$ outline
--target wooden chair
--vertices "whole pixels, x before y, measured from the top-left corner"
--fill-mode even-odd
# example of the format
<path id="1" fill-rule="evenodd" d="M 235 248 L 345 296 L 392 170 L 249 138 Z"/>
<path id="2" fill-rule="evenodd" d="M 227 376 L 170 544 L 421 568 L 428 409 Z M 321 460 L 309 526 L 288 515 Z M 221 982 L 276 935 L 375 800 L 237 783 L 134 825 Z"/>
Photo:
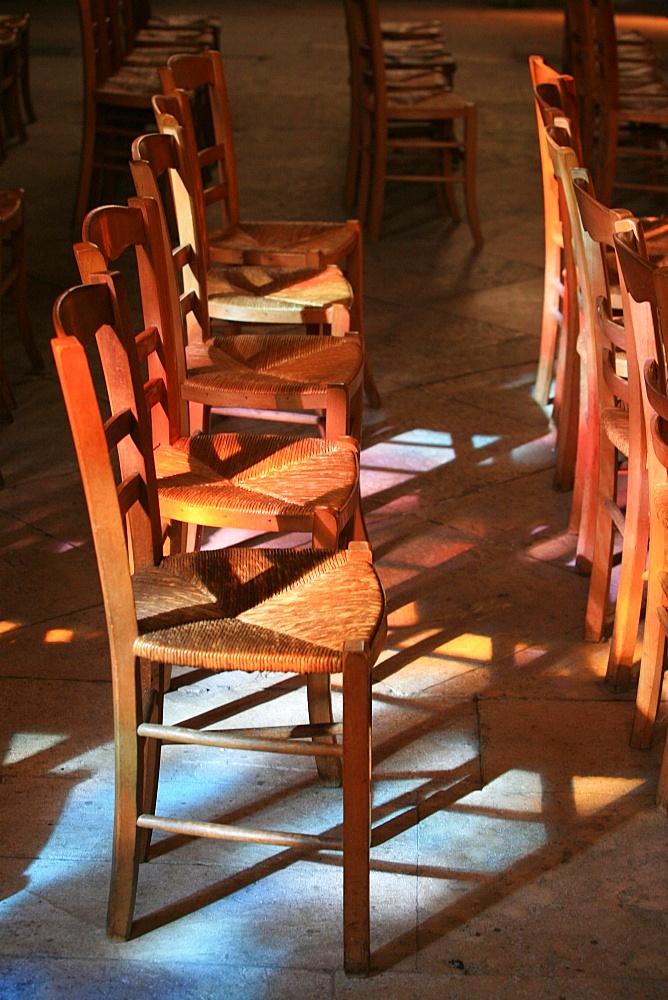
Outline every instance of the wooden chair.
<path id="1" fill-rule="evenodd" d="M 133 138 L 145 130 L 152 120 L 151 97 L 159 88 L 158 67 L 164 63 L 173 48 L 143 47 L 134 44 L 132 30 L 128 33 L 123 0 L 78 0 L 83 52 L 84 109 L 79 177 L 74 213 L 75 226 L 79 228 L 86 212 L 90 207 L 114 196 L 113 180 L 128 176 L 128 151 Z M 185 48 L 186 42 L 181 40 L 178 47 Z"/>
<path id="2" fill-rule="evenodd" d="M 352 290 L 350 326 L 364 338 L 363 313 L 363 255 L 361 229 L 357 219 L 344 222 L 251 220 L 241 219 L 232 122 L 222 60 L 219 52 L 212 49 L 194 54 L 178 54 L 171 57 L 160 71 L 163 95 L 154 97 L 154 107 L 159 123 L 162 115 L 171 114 L 179 123 L 192 160 L 198 162 L 202 196 L 197 198 L 197 207 L 201 214 L 201 230 L 206 241 L 211 265 L 236 265 L 322 271 L 332 264 L 340 264 Z M 370 405 L 379 406 L 380 400 L 368 356 L 365 350 L 365 389 Z M 211 122 L 211 141 L 197 135 L 191 109 L 191 102 L 200 108 L 202 118 Z"/>
<path id="3" fill-rule="evenodd" d="M 645 440 L 638 361 L 621 322 L 614 318 L 606 256 L 612 243 L 616 223 L 631 213 L 607 208 L 595 199 L 589 172 L 579 167 L 567 131 L 547 127 L 546 137 L 571 224 L 575 264 L 578 274 L 584 366 L 586 377 L 586 400 L 582 410 L 584 424 L 578 458 L 584 484 L 577 553 L 578 568 L 590 568 L 591 576 L 585 622 L 585 639 L 599 642 L 604 636 L 608 611 L 615 528 L 623 537 L 621 564 L 606 678 L 616 687 L 626 687 L 631 676 L 641 611 L 649 531 Z M 621 488 L 620 455 L 624 464 L 625 492 Z"/>
<path id="4" fill-rule="evenodd" d="M 619 268 L 625 324 L 629 336 L 633 341 L 643 369 L 643 409 L 648 450 L 647 461 L 649 488 L 650 539 L 647 578 L 647 595 L 642 654 L 631 740 L 633 747 L 648 747 L 651 742 L 658 710 L 665 667 L 666 628 L 668 624 L 668 599 L 665 593 L 665 575 L 668 564 L 668 476 L 666 468 L 668 449 L 665 421 L 668 417 L 668 399 L 666 395 L 666 350 L 668 330 L 665 326 L 665 311 L 668 307 L 668 268 L 655 265 L 649 260 L 638 220 L 629 220 L 623 225 L 618 225 L 614 240 Z"/>
<path id="5" fill-rule="evenodd" d="M 17 71 L 19 79 L 22 116 L 25 123 L 34 123 L 36 119 L 32 98 L 30 66 L 30 13 L 25 13 L 20 15 L 0 14 L 0 28 L 9 28 L 17 33 Z"/>
<path id="6" fill-rule="evenodd" d="M 577 295 L 570 228 L 567 213 L 560 203 L 559 189 L 545 136 L 545 127 L 564 120 L 566 105 L 574 98 L 572 78 L 564 76 L 551 69 L 540 56 L 529 56 L 529 66 L 533 88 L 542 177 L 545 258 L 539 359 L 533 396 L 540 405 L 546 406 L 552 397 L 553 406 L 552 417 L 557 430 L 555 474 L 555 487 L 566 491 L 574 487 L 579 421 L 580 366 L 577 345 L 579 326 Z"/>
<path id="7" fill-rule="evenodd" d="M 631 681 L 643 598 L 649 527 L 649 511 L 646 438 L 641 385 L 643 359 L 637 355 L 635 339 L 629 334 L 623 321 L 613 319 L 610 287 L 607 278 L 606 255 L 614 248 L 613 239 L 616 226 L 628 213 L 608 209 L 593 197 L 589 176 L 574 176 L 574 190 L 582 224 L 588 274 L 581 286 L 583 296 L 588 283 L 598 318 L 595 339 L 599 402 L 598 495 L 596 517 L 596 536 L 586 617 L 586 637 L 596 641 L 602 637 L 608 604 L 616 531 L 622 535 L 621 562 L 606 680 L 623 690 Z"/>
<path id="8" fill-rule="evenodd" d="M 92 210 L 83 221 L 83 241 L 73 247 L 83 282 L 100 281 L 99 275 L 122 265 L 133 286 L 140 288 L 143 329 L 137 336 L 144 345 L 142 353 L 148 367 L 147 406 L 151 414 L 159 499 L 163 518 L 173 525 L 169 551 L 183 547 L 182 526 L 188 524 L 218 528 L 237 528 L 259 533 L 308 532 L 316 547 L 337 548 L 344 540 L 367 540 L 360 506 L 358 445 L 351 437 L 332 440 L 238 433 L 190 436 L 188 405 L 180 390 L 186 377 L 185 334 L 170 246 L 165 243 L 159 205 L 150 199 L 132 198 L 126 206 L 105 206 Z M 119 322 L 131 331 L 132 320 L 124 284 L 118 278 L 108 277 Z"/>
<path id="9" fill-rule="evenodd" d="M 386 70 L 386 82 L 389 91 L 398 90 L 405 96 L 411 91 L 452 89 L 457 62 L 446 47 L 440 21 L 390 21 L 380 20 L 380 27 Z M 351 25 L 346 17 L 347 37 L 348 41 L 350 104 L 348 149 L 343 201 L 344 206 L 348 211 L 356 204 L 363 146 L 362 111 L 363 94 L 360 90 L 361 73 L 358 48 L 350 31 Z"/>
<path id="10" fill-rule="evenodd" d="M 140 136 L 133 142 L 131 169 L 138 194 L 161 202 L 175 190 L 178 209 L 169 201 L 163 216 L 166 232 L 169 216 L 179 219 L 179 238 L 171 248 L 185 308 L 189 308 L 188 376 L 183 388 L 189 401 L 210 408 L 241 408 L 245 413 L 263 411 L 272 419 L 296 413 L 324 414 L 324 433 L 328 438 L 349 434 L 359 441 L 361 436 L 364 354 L 360 336 L 347 331 L 347 310 L 342 302 L 315 303 L 312 297 L 294 305 L 294 282 L 291 287 L 292 302 L 287 299 L 285 312 L 305 323 L 341 318 L 341 322 L 332 324 L 332 336 L 319 334 L 258 332 L 213 336 L 209 322 L 209 309 L 236 322 L 261 322 L 264 316 L 260 307 L 266 296 L 254 295 L 251 281 L 258 276 L 263 279 L 264 269 L 250 270 L 249 283 L 241 296 L 231 285 L 223 285 L 227 273 L 230 283 L 243 281 L 244 267 L 224 269 L 216 275 L 214 291 L 210 290 L 211 273 L 203 257 L 192 191 L 192 174 L 178 139 L 179 128 L 174 121 L 172 130 Z M 280 291 L 268 305 L 275 323 L 281 312 Z M 339 271 L 334 278 L 343 295 L 342 281 L 350 289 Z M 327 295 L 331 295 L 331 283 L 324 285 Z M 310 276 L 310 289 L 318 281 Z M 172 184 L 163 184 L 170 173 Z"/>
<path id="11" fill-rule="evenodd" d="M 134 337 L 121 341 L 107 278 L 103 282 L 69 289 L 55 303 L 53 351 L 70 422 L 90 517 L 108 626 L 114 711 L 116 779 L 112 864 L 107 929 L 112 938 L 128 939 L 132 932 L 140 860 L 150 858 L 150 831 L 279 845 L 306 850 L 343 850 L 343 962 L 347 972 L 368 972 L 370 946 L 369 881 L 371 744 L 370 671 L 385 638 L 384 596 L 364 542 L 343 551 L 232 548 L 164 557 L 150 426 Z M 343 768 L 343 836 L 298 833 L 225 824 L 217 812 L 215 821 L 156 812 L 161 745 L 191 746 L 182 774 L 186 775 L 194 745 L 204 754 L 222 747 L 339 758 Z M 266 670 L 302 676 L 342 673 L 343 725 L 302 725 L 291 718 L 286 726 L 226 731 L 211 723 L 213 710 L 200 719 L 164 724 L 165 674 L 171 664 L 207 672 L 214 687 L 213 672 Z M 124 367 L 133 390 L 129 397 L 107 400 L 112 415 L 103 421 L 85 350 L 98 334 L 101 350 L 116 368 Z M 109 449 L 118 454 L 119 481 L 115 475 Z M 225 717 L 231 709 L 224 691 Z"/>
<path id="12" fill-rule="evenodd" d="M 361 95 L 362 136 L 358 192 L 358 217 L 367 223 L 370 240 L 377 240 L 380 235 L 386 181 L 424 182 L 436 185 L 442 206 L 456 222 L 460 217 L 453 188 L 463 187 L 468 221 L 476 247 L 482 246 L 483 239 L 478 218 L 475 190 L 477 110 L 475 104 L 462 98 L 446 86 L 436 90 L 428 86 L 422 91 L 411 87 L 406 95 L 388 89 L 382 38 L 376 0 L 345 0 L 348 33 L 355 56 L 351 58 L 351 73 L 357 74 L 355 88 Z M 423 162 L 413 170 L 394 172 L 387 163 L 391 155 L 414 161 L 416 157 L 433 159 L 435 170 L 427 171 Z M 464 134 L 459 138 L 454 134 L 458 125 Z M 406 134 L 396 132 L 397 126 L 407 129 Z M 422 134 L 426 126 L 429 134 Z"/>
<path id="13" fill-rule="evenodd" d="M 19 336 L 33 371 L 41 371 L 44 367 L 44 362 L 33 335 L 28 299 L 26 242 L 25 237 L 25 194 L 23 189 L 0 191 L 0 307 L 5 294 L 11 291 Z M 15 403 L 2 355 L 2 345 L 0 341 L 0 418 L 11 421 Z"/>
<path id="14" fill-rule="evenodd" d="M 0 114 L 2 118 L 0 125 L 0 163 L 7 157 L 7 141 L 11 139 L 20 142 L 26 142 L 27 136 L 21 110 L 19 85 L 20 83 L 20 66 L 21 48 L 17 29 L 8 25 L 4 25 L 0 21 Z"/>
<path id="15" fill-rule="evenodd" d="M 668 122 L 668 85 L 661 73 L 656 59 L 623 59 L 618 41 L 612 0 L 587 0 L 583 4 L 570 0 L 567 6 L 567 41 L 572 68 L 581 102 L 580 114 L 587 161 L 591 167 L 599 199 L 606 204 L 611 204 L 615 189 L 662 195 L 668 193 L 668 150 L 665 139 Z"/>

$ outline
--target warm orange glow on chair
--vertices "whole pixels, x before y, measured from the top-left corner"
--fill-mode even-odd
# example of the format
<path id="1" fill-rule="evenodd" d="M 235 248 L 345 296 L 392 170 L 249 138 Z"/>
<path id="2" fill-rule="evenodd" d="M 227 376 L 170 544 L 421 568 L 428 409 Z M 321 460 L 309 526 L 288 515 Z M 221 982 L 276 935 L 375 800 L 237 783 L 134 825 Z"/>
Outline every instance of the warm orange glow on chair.
<path id="1" fill-rule="evenodd" d="M 595 199 L 588 172 L 579 168 L 566 131 L 548 127 L 546 137 L 571 224 L 575 262 L 578 270 L 587 390 L 584 447 L 578 456 L 586 475 L 578 543 L 578 558 L 590 561 L 591 575 L 585 623 L 585 639 L 599 642 L 604 635 L 608 611 L 615 528 L 623 537 L 621 565 L 606 679 L 622 688 L 630 682 L 641 611 L 649 533 L 645 436 L 638 363 L 633 344 L 626 335 L 623 324 L 613 317 L 606 255 L 612 249 L 615 224 L 630 213 L 608 209 Z M 623 475 L 626 485 L 624 500 L 619 484 Z M 627 466 L 622 474 L 619 455 Z"/>
<path id="2" fill-rule="evenodd" d="M 148 367 L 147 406 L 152 416 L 159 498 L 164 519 L 173 523 L 245 529 L 257 532 L 308 532 L 317 547 L 337 548 L 341 537 L 366 540 L 359 498 L 359 469 L 358 444 L 349 437 L 334 440 L 234 433 L 190 436 L 188 407 L 181 390 L 186 374 L 185 339 L 178 290 L 169 247 L 164 240 L 159 206 L 151 200 L 135 198 L 126 206 L 105 206 L 92 210 L 83 221 L 83 242 L 75 244 L 75 254 L 83 282 L 98 281 L 97 275 L 125 262 L 125 274 L 128 270 L 127 256 L 141 294 L 144 330 L 138 333 Z M 119 319 L 131 330 L 132 322 L 124 286 L 113 283 Z M 171 536 L 172 549 L 182 547 L 183 539 Z"/>
<path id="3" fill-rule="evenodd" d="M 149 858 L 152 830 L 189 837 L 200 836 L 301 848 L 315 854 L 319 849 L 343 851 L 343 914 L 344 968 L 351 973 L 368 972 L 370 947 L 369 871 L 371 747 L 371 667 L 382 647 L 385 631 L 384 597 L 366 545 L 360 542 L 346 551 L 235 548 L 163 557 L 152 435 L 134 337 L 121 341 L 107 277 L 98 284 L 80 286 L 64 293 L 54 307 L 54 355 L 70 421 L 92 527 L 108 627 L 114 712 L 116 777 L 113 853 L 107 928 L 110 937 L 126 939 L 131 935 L 140 860 Z M 221 747 L 340 758 L 343 770 L 343 836 L 251 828 L 222 822 L 194 819 L 191 813 L 156 814 L 161 745 L 177 755 L 179 744 L 202 747 L 203 754 Z M 266 671 L 300 676 L 342 674 L 343 725 L 302 725 L 289 718 L 286 726 L 226 731 L 211 723 L 211 711 L 198 723 L 192 719 L 164 726 L 165 674 L 170 665 L 193 667 L 213 674 L 229 670 Z M 117 369 L 124 368 L 131 394 L 108 400 L 112 415 L 103 421 L 85 350 L 99 332 L 100 349 Z M 118 454 L 119 481 L 115 476 L 110 450 Z M 187 795 L 187 781 L 181 781 L 180 794 Z"/>
<path id="4" fill-rule="evenodd" d="M 159 123 L 163 114 L 171 114 L 179 123 L 192 160 L 198 163 L 202 189 L 195 202 L 201 215 L 200 225 L 211 265 L 248 265 L 256 267 L 324 271 L 331 263 L 340 265 L 351 287 L 350 326 L 364 338 L 363 309 L 363 257 L 361 228 L 357 219 L 344 222 L 240 219 L 239 192 L 231 114 L 222 60 L 218 51 L 209 50 L 198 53 L 173 55 L 159 72 L 164 94 L 155 96 L 154 105 Z M 365 389 L 372 406 L 380 406 L 380 399 L 368 358 L 365 351 Z M 199 109 L 200 117 L 210 123 L 212 134 L 210 141 L 203 139 L 204 129 L 196 130 L 190 101 Z"/>
<path id="5" fill-rule="evenodd" d="M 541 166 L 544 215 L 544 236 L 545 252 L 543 298 L 538 366 L 533 396 L 540 405 L 546 405 L 550 399 L 552 381 L 554 377 L 553 406 L 553 421 L 557 430 L 555 476 L 555 486 L 566 491 L 574 486 L 578 438 L 581 370 L 577 346 L 579 327 L 577 293 L 568 215 L 560 202 L 559 188 L 545 138 L 545 127 L 553 123 L 573 97 L 573 80 L 549 68 L 540 56 L 530 56 L 529 65 L 533 88 Z"/>
<path id="6" fill-rule="evenodd" d="M 362 134 L 358 191 L 358 215 L 361 221 L 366 222 L 370 239 L 377 240 L 380 236 L 386 181 L 401 181 L 436 184 L 441 206 L 456 222 L 460 217 L 453 188 L 463 187 L 468 222 L 476 246 L 482 246 L 483 238 L 478 217 L 475 188 L 477 110 L 475 104 L 462 98 L 446 85 L 437 90 L 430 86 L 421 91 L 413 88 L 404 96 L 387 86 L 385 57 L 376 0 L 346 0 L 345 5 L 349 37 L 356 56 L 351 57 L 351 73 L 359 74 L 355 89 L 361 94 Z M 414 170 L 396 171 L 390 166 L 390 156 L 415 161 L 416 157 L 422 161 Z M 434 166 L 434 170 L 426 170 L 425 158 Z M 458 138 L 454 132 L 459 126 L 463 134 Z M 396 128 L 400 125 L 403 131 L 398 134 Z"/>
<path id="7" fill-rule="evenodd" d="M 329 437 L 351 434 L 359 442 L 361 433 L 364 362 L 363 346 L 358 335 L 333 327 L 333 335 L 261 332 L 211 336 L 208 310 L 213 298 L 218 304 L 217 313 L 242 322 L 244 314 L 251 323 L 256 308 L 262 305 L 262 296 L 238 296 L 233 290 L 209 289 L 210 273 L 203 258 L 196 213 L 191 195 L 192 176 L 177 138 L 178 126 L 174 123 L 174 133 L 154 133 L 139 137 L 133 145 L 132 173 L 138 193 L 161 202 L 161 184 L 169 172 L 182 207 L 168 214 L 179 219 L 179 239 L 172 247 L 174 264 L 179 274 L 183 308 L 189 310 L 187 359 L 188 375 L 183 386 L 185 398 L 206 408 L 236 408 L 267 411 L 275 419 L 277 413 L 324 413 L 324 434 Z M 300 312 L 303 322 L 325 319 L 322 304 L 312 312 L 304 307 Z M 232 279 L 241 280 L 244 268 L 229 268 Z M 270 307 L 280 311 L 280 297 Z M 168 198 L 172 188 L 168 184 L 164 194 Z M 288 302 L 288 311 L 296 312 Z"/>
<path id="8" fill-rule="evenodd" d="M 619 267 L 625 324 L 644 368 L 643 402 L 648 451 L 647 457 L 649 486 L 650 538 L 646 608 L 642 655 L 631 741 L 634 746 L 645 747 L 650 745 L 658 710 L 665 668 L 666 629 L 668 625 L 668 597 L 665 592 L 668 563 L 668 433 L 666 429 L 668 416 L 668 399 L 666 395 L 666 349 L 668 333 L 665 316 L 668 309 L 668 267 L 658 267 L 649 260 L 637 220 L 631 220 L 619 227 L 614 239 Z"/>

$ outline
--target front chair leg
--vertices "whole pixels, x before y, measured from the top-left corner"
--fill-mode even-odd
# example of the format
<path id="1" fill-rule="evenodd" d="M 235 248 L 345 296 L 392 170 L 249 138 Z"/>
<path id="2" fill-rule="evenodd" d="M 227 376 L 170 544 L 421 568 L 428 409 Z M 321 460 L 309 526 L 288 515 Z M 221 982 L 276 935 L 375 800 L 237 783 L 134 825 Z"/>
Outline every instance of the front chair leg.
<path id="1" fill-rule="evenodd" d="M 344 933 L 344 969 L 347 974 L 367 975 L 370 964 L 370 875 L 371 793 L 371 675 L 368 651 L 362 642 L 349 642 L 344 646 L 343 667 L 343 909 Z"/>

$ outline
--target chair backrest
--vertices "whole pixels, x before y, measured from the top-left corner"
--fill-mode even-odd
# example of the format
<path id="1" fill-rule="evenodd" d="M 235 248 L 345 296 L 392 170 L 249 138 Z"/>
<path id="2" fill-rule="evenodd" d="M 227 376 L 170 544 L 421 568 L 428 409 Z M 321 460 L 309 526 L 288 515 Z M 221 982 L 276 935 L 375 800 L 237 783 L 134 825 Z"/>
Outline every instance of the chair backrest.
<path id="1" fill-rule="evenodd" d="M 125 53 L 125 41 L 123 36 L 122 23 L 115 0 L 78 0 L 83 54 L 84 86 L 87 93 L 100 86 L 119 68 Z"/>
<path id="2" fill-rule="evenodd" d="M 169 245 L 164 234 L 160 206 L 153 198 L 131 198 L 126 206 L 106 205 L 92 210 L 84 219 L 81 242 L 75 244 L 74 251 L 82 281 L 87 284 L 95 280 L 95 275 L 121 266 L 130 258 L 134 286 L 139 287 L 144 328 L 139 335 L 146 348 L 145 359 L 147 365 L 150 391 L 147 400 L 152 420 L 154 445 L 171 442 L 190 433 L 188 408 L 180 389 L 186 375 L 185 338 L 178 287 Z"/>
<path id="3" fill-rule="evenodd" d="M 613 0 L 565 0 L 565 46 L 569 70 L 574 76 L 578 100 L 580 127 L 584 145 L 584 159 L 599 189 L 604 187 L 601 172 L 605 163 L 608 144 L 612 141 L 610 133 L 612 114 L 619 108 L 619 77 L 616 29 Z"/>
<path id="4" fill-rule="evenodd" d="M 222 59 L 218 50 L 210 49 L 194 54 L 177 54 L 169 57 L 166 67 L 159 69 L 163 94 L 154 96 L 153 105 L 159 123 L 162 115 L 172 115 L 182 128 L 185 142 L 196 150 L 202 184 L 205 211 L 215 206 L 216 218 L 212 226 L 206 218 L 201 222 L 216 235 L 223 235 L 232 227 L 237 225 L 240 219 L 237 171 L 231 115 Z M 197 109 L 197 129 L 190 101 Z"/>
<path id="5" fill-rule="evenodd" d="M 154 200 L 160 206 L 162 230 L 166 244 L 171 246 L 172 259 L 179 291 L 182 317 L 189 344 L 209 338 L 209 321 L 206 277 L 208 262 L 204 255 L 199 225 L 192 171 L 185 157 L 183 141 L 179 141 L 180 128 L 175 120 L 163 123 L 164 131 L 140 136 L 133 141 L 130 167 L 137 194 Z M 178 232 L 175 238 L 170 238 L 169 219 L 174 219 Z"/>
<path id="6" fill-rule="evenodd" d="M 658 420 L 664 422 L 655 429 L 658 433 L 656 452 L 662 465 L 668 467 L 668 410 L 666 362 L 668 345 L 668 267 L 658 267 L 648 259 L 642 231 L 636 219 L 627 219 L 617 224 L 614 242 L 619 272 L 625 323 L 629 337 L 633 338 L 642 376 L 641 384 L 646 432 L 648 442 L 655 437 L 654 423 Z"/>
<path id="7" fill-rule="evenodd" d="M 372 108 L 382 130 L 386 116 L 387 89 L 385 56 L 377 0 L 344 0 L 344 4 L 349 51 L 351 82 L 353 91 L 368 109 Z"/>
<path id="8" fill-rule="evenodd" d="M 539 142 L 541 137 L 541 124 L 546 125 L 554 124 L 555 117 L 559 116 L 568 120 L 572 144 L 581 165 L 588 166 L 584 154 L 580 129 L 575 82 L 573 76 L 555 70 L 547 64 L 541 56 L 531 55 L 529 59 L 529 67 L 533 90 L 535 107 L 539 131 Z"/>
<path id="9" fill-rule="evenodd" d="M 612 312 L 607 252 L 612 248 L 616 222 L 630 214 L 624 211 L 608 209 L 596 201 L 592 182 L 588 171 L 580 167 L 567 130 L 552 126 L 546 128 L 545 133 L 570 231 L 580 293 L 581 323 L 587 380 L 587 406 L 589 423 L 594 440 L 598 440 L 598 417 L 601 406 L 615 406 L 615 398 L 628 400 L 628 383 L 617 376 L 614 361 L 616 353 L 627 349 L 623 325 L 615 322 Z M 628 363 L 629 382 L 634 392 L 640 392 L 637 362 L 632 356 Z M 640 398 L 633 414 L 640 416 Z"/>
<path id="10" fill-rule="evenodd" d="M 90 284 L 69 289 L 58 298 L 52 314 L 56 335 L 51 344 L 70 422 L 89 512 L 110 631 L 136 628 L 136 621 L 129 573 L 141 567 L 159 564 L 162 557 L 162 536 L 149 414 L 146 407 L 144 385 L 135 338 L 128 316 L 121 276 L 117 272 L 95 275 Z M 101 405 L 92 376 L 87 353 L 96 349 L 102 362 L 107 392 Z"/>

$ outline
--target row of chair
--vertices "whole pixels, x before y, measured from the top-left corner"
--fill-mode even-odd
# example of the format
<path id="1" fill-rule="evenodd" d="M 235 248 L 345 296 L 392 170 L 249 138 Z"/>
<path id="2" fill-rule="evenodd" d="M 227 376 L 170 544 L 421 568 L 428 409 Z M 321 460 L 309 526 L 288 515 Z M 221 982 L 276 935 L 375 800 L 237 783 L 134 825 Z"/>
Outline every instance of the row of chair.
<path id="1" fill-rule="evenodd" d="M 112 195 L 115 178 L 127 171 L 127 150 L 132 139 L 149 125 L 152 119 L 151 102 L 153 94 L 159 89 L 158 69 L 172 53 L 218 46 L 219 23 L 217 18 L 195 15 L 167 19 L 154 17 L 146 0 L 79 0 L 79 7 L 83 60 L 83 118 L 79 176 L 74 212 L 75 225 L 79 227 L 88 208 Z"/>
<path id="2" fill-rule="evenodd" d="M 463 188 L 467 220 L 476 246 L 483 244 L 475 191 L 476 171 L 477 111 L 474 103 L 461 97 L 451 88 L 457 63 L 443 41 L 440 22 L 382 22 L 376 0 L 344 0 L 350 69 L 350 125 L 344 199 L 346 211 L 355 206 L 358 220 L 367 225 L 370 239 L 377 240 L 380 236 L 386 181 L 426 182 L 436 186 L 441 207 L 456 221 L 461 218 L 454 189 Z M 133 135 L 144 129 L 150 116 L 152 96 L 158 88 L 158 71 L 170 54 L 218 49 L 219 24 L 212 18 L 178 18 L 175 23 L 151 18 L 146 5 L 138 0 L 79 0 L 84 62 L 84 112 L 79 180 L 75 206 L 75 223 L 79 226 L 87 209 L 111 195 L 113 178 L 125 170 L 126 148 Z M 206 133 L 206 121 L 198 122 L 199 132 Z M 405 162 L 401 170 L 394 165 L 398 156 Z"/>
<path id="3" fill-rule="evenodd" d="M 198 150 L 191 106 L 205 94 L 213 105 L 224 97 L 219 54 L 213 49 L 170 57 L 162 72 L 163 94 L 152 95 L 158 130 L 134 137 L 130 168 L 137 194 L 125 204 L 105 204 L 86 213 L 74 251 L 83 284 L 63 292 L 55 305 L 53 351 L 70 422 L 90 516 L 108 626 L 115 712 L 116 799 L 108 932 L 126 939 L 132 930 L 139 863 L 149 857 L 152 831 L 281 845 L 302 852 L 343 851 L 344 966 L 348 972 L 367 972 L 370 949 L 369 883 L 371 746 L 371 667 L 381 652 L 386 629 L 384 594 L 373 565 L 360 500 L 359 449 L 365 353 L 363 339 L 349 327 L 358 289 L 352 290 L 361 244 L 357 223 L 325 227 L 320 235 L 311 224 L 240 223 L 234 171 L 222 151 Z M 156 807 L 161 746 L 174 744 L 315 756 L 321 783 L 343 786 L 343 820 L 339 829 L 311 833 L 255 828 L 164 814 Z M 165 726 L 163 707 L 173 668 L 296 673 L 307 689 L 308 721 L 275 727 L 229 729 L 212 724 L 214 715 Z M 211 431 L 210 413 L 239 411 L 283 418 L 292 411 L 311 411 L 322 431 L 318 437 Z M 302 549 L 258 546 L 201 550 L 201 532 L 203 528 L 239 528 L 260 536 L 307 532 L 311 543 Z M 331 679 L 341 673 L 342 723 L 333 721 Z M 323 266 L 323 246 L 337 258 L 349 256 L 350 282 L 335 264 Z M 107 397 L 101 405 L 90 368 L 101 361 Z M 313 332 L 266 332 L 266 323 L 317 326 Z M 215 203 L 222 214 L 220 233 L 206 214 Z M 202 176 L 213 165 L 217 183 L 206 185 Z M 128 288 L 139 289 L 140 303 L 134 303 Z M 226 705 L 216 722 L 230 715 Z"/>
<path id="4" fill-rule="evenodd" d="M 655 219 L 645 222 L 626 210 L 608 208 L 598 199 L 591 173 L 583 165 L 574 79 L 547 67 L 539 56 L 530 59 L 542 157 L 546 212 L 546 266 L 553 283 L 563 274 L 562 291 L 561 357 L 559 379 L 571 388 L 577 411 L 571 526 L 578 534 L 577 569 L 590 575 L 584 634 L 587 640 L 600 641 L 605 635 L 610 605 L 615 605 L 606 679 L 620 689 L 631 683 L 645 588 L 648 579 L 642 658 L 631 739 L 634 746 L 649 746 L 658 710 L 664 672 L 664 652 L 667 598 L 661 587 L 668 561 L 666 506 L 661 501 L 666 482 L 666 378 L 668 266 L 662 224 Z M 615 597 L 610 590 L 617 533 L 621 538 L 621 564 Z M 660 779 L 657 801 L 668 806 L 668 751 Z M 555 303 L 546 275 L 545 310 Z M 562 436 L 563 393 L 557 419 L 557 441 Z M 573 428 L 573 412 L 568 417 L 570 435 Z"/>

